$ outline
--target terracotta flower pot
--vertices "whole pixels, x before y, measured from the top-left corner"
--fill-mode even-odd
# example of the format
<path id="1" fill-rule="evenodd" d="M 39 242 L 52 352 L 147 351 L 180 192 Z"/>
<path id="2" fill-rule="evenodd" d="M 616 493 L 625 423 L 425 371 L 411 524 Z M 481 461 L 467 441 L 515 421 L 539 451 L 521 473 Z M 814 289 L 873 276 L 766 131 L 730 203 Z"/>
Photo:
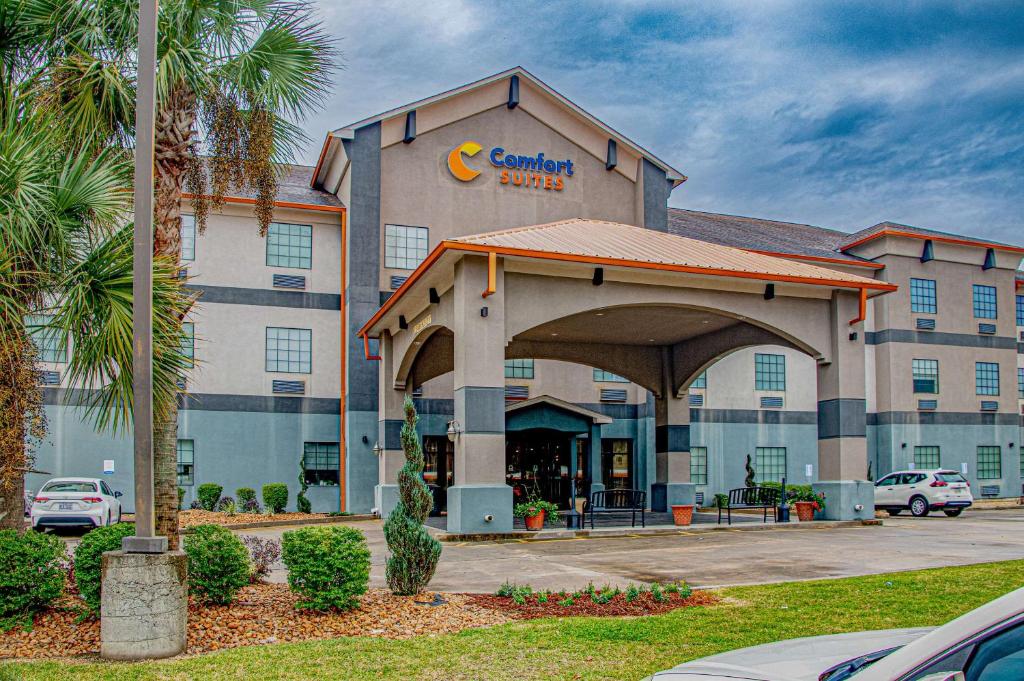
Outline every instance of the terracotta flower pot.
<path id="1" fill-rule="evenodd" d="M 677 526 L 688 526 L 691 524 L 694 507 L 693 505 L 671 505 L 674 523 Z"/>
<path id="2" fill-rule="evenodd" d="M 814 520 L 815 506 L 814 502 L 804 501 L 797 501 L 795 504 L 798 518 L 800 522 L 808 522 Z"/>
<path id="3" fill-rule="evenodd" d="M 536 531 L 543 529 L 545 521 L 546 512 L 542 510 L 535 515 L 523 517 L 527 530 Z"/>

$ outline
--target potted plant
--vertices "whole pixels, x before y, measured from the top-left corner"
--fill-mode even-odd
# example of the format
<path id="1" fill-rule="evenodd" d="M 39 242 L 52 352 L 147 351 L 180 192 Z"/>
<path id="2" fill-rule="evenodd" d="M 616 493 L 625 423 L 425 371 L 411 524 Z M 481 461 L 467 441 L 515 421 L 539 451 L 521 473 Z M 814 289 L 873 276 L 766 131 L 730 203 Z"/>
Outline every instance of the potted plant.
<path id="1" fill-rule="evenodd" d="M 532 499 L 528 501 L 519 503 L 514 506 L 513 515 L 518 518 L 523 518 L 526 528 L 531 531 L 537 531 L 542 529 L 545 523 L 556 524 L 558 517 L 558 506 L 550 502 L 538 499 Z"/>
<path id="2" fill-rule="evenodd" d="M 672 505 L 671 508 L 673 516 L 673 521 L 676 526 L 688 526 L 691 524 L 694 507 L 693 505 Z"/>
<path id="3" fill-rule="evenodd" d="M 825 509 L 825 498 L 824 494 L 815 493 L 809 485 L 803 485 L 787 488 L 787 499 L 796 509 L 798 518 L 800 522 L 808 522 L 813 520 L 816 512 Z"/>

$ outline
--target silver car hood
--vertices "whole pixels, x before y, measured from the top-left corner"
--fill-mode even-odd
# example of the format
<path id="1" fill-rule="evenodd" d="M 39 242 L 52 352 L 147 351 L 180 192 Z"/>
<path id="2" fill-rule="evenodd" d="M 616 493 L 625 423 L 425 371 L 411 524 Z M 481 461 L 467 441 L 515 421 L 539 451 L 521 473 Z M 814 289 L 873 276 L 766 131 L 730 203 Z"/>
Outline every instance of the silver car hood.
<path id="1" fill-rule="evenodd" d="M 648 678 L 658 681 L 816 681 L 822 672 L 837 664 L 870 653 L 907 644 L 929 632 L 930 628 L 871 631 L 793 639 L 723 653 L 692 661 L 658 673 Z"/>

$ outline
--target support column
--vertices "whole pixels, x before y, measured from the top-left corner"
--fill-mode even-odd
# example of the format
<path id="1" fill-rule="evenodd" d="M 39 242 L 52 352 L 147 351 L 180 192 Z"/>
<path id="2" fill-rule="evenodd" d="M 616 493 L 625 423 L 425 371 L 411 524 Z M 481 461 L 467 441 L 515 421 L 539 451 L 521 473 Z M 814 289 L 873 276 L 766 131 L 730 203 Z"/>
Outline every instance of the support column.
<path id="1" fill-rule="evenodd" d="M 590 427 L 589 444 L 588 442 L 591 477 L 591 492 L 597 492 L 602 491 L 606 488 L 603 482 L 602 459 L 601 425 L 596 423 L 591 423 Z"/>
<path id="2" fill-rule="evenodd" d="M 651 509 L 655 511 L 667 513 L 672 505 L 694 505 L 696 496 L 696 486 L 690 482 L 690 412 L 688 400 L 663 391 L 663 396 L 655 399 L 655 410 L 656 474 L 652 489 Z"/>
<path id="3" fill-rule="evenodd" d="M 404 463 L 404 454 L 401 447 L 400 434 L 404 420 L 403 407 L 405 393 L 394 388 L 394 369 L 393 342 L 389 333 L 385 331 L 381 334 L 379 347 L 380 363 L 378 374 L 378 434 L 376 443 L 383 449 L 378 460 L 378 482 L 374 489 L 375 506 L 381 518 L 386 518 L 398 503 L 397 475 Z"/>
<path id="4" fill-rule="evenodd" d="M 467 534 L 507 533 L 512 531 L 512 490 L 505 482 L 506 445 L 505 434 L 504 368 L 505 350 L 505 291 L 501 261 L 496 262 L 494 293 L 485 298 L 481 294 L 489 288 L 488 257 L 466 256 L 456 264 L 454 287 L 454 418 L 461 431 L 455 442 L 454 485 L 447 490 L 447 528 L 450 533 Z"/>
<path id="5" fill-rule="evenodd" d="M 851 326 L 849 321 L 858 316 L 859 299 L 854 292 L 834 292 L 830 310 L 831 336 L 830 361 L 818 365 L 817 377 L 818 407 L 818 481 L 813 486 L 816 491 L 825 493 L 825 518 L 833 520 L 869 519 L 874 517 L 874 487 L 867 479 L 865 355 L 862 324 Z"/>

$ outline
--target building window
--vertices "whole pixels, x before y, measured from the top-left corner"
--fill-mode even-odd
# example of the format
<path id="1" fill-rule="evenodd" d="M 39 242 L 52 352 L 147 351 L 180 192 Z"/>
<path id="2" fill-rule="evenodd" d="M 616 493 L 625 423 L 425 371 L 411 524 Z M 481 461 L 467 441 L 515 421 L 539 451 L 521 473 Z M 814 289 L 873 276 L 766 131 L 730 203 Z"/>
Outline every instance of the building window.
<path id="1" fill-rule="evenodd" d="M 708 472 L 707 447 L 691 447 L 690 482 L 697 485 L 708 485 Z"/>
<path id="2" fill-rule="evenodd" d="M 428 228 L 389 224 L 385 226 L 385 267 L 390 268 L 412 270 L 416 268 L 428 254 Z"/>
<path id="3" fill-rule="evenodd" d="M 195 261 L 196 232 L 195 225 L 195 220 L 193 215 L 181 215 L 181 261 Z"/>
<path id="4" fill-rule="evenodd" d="M 1000 394 L 999 385 L 999 367 L 998 363 L 984 362 L 976 362 L 976 395 L 998 396 Z"/>
<path id="5" fill-rule="evenodd" d="M 186 360 L 186 365 L 190 368 L 194 366 L 194 359 L 195 355 L 194 348 L 194 323 L 190 322 L 183 322 L 181 326 L 182 330 L 181 347 L 181 353 Z"/>
<path id="6" fill-rule="evenodd" d="M 691 388 L 698 389 L 707 389 L 707 378 L 706 371 L 704 371 L 694 379 L 690 386 Z"/>
<path id="7" fill-rule="evenodd" d="M 929 359 L 912 359 L 913 393 L 923 393 L 934 394 L 939 392 L 939 369 L 937 360 Z"/>
<path id="8" fill-rule="evenodd" d="M 786 387 L 785 355 L 755 353 L 755 390 L 784 391 Z"/>
<path id="9" fill-rule="evenodd" d="M 32 315 L 25 318 L 25 326 L 38 352 L 38 361 L 64 364 L 67 360 L 67 343 L 61 338 L 62 334 L 60 330 L 49 326 L 53 318 L 49 315 Z"/>
<path id="10" fill-rule="evenodd" d="M 985 319 L 997 319 L 997 289 L 992 286 L 974 284 L 973 287 L 973 301 L 974 317 Z"/>
<path id="11" fill-rule="evenodd" d="M 1018 379 L 1018 395 L 1019 399 L 1024 399 L 1024 367 L 1018 367 L 1017 371 Z"/>
<path id="12" fill-rule="evenodd" d="M 1020 327 L 1024 327 L 1024 295 L 1016 295 L 1016 325 Z"/>
<path id="13" fill-rule="evenodd" d="M 770 481 L 779 482 L 786 476 L 786 466 L 787 450 L 783 447 L 756 447 L 754 467 L 757 481 L 762 482 Z"/>
<path id="14" fill-rule="evenodd" d="M 304 479 L 308 485 L 335 486 L 339 484 L 340 476 L 340 451 L 338 443 L 320 442 L 305 442 L 304 447 Z"/>
<path id="15" fill-rule="evenodd" d="M 593 382 L 614 382 L 629 383 L 628 379 L 625 378 L 611 372 L 595 368 L 593 371 Z"/>
<path id="16" fill-rule="evenodd" d="M 505 360 L 505 378 L 520 379 L 534 379 L 534 359 L 513 359 L 511 360 Z"/>
<path id="17" fill-rule="evenodd" d="M 311 329 L 267 327 L 266 332 L 266 364 L 265 371 L 270 372 L 293 373 L 311 373 Z"/>
<path id="18" fill-rule="evenodd" d="M 936 284 L 935 280 L 914 278 L 910 279 L 911 311 L 915 313 L 937 314 Z"/>
<path id="19" fill-rule="evenodd" d="M 998 446 L 978 446 L 977 451 L 977 479 L 999 479 L 1002 477 L 1001 466 L 1001 448 Z"/>
<path id="20" fill-rule="evenodd" d="M 940 468 L 940 448 L 937 446 L 914 446 L 914 465 L 915 469 L 928 470 Z"/>
<path id="21" fill-rule="evenodd" d="M 177 482 L 178 486 L 190 486 L 194 485 L 194 440 L 190 439 L 178 439 L 176 448 L 177 452 Z"/>
<path id="22" fill-rule="evenodd" d="M 304 269 L 311 269 L 312 231 L 311 225 L 280 223 L 270 223 L 266 239 L 266 264 L 269 266 Z"/>

